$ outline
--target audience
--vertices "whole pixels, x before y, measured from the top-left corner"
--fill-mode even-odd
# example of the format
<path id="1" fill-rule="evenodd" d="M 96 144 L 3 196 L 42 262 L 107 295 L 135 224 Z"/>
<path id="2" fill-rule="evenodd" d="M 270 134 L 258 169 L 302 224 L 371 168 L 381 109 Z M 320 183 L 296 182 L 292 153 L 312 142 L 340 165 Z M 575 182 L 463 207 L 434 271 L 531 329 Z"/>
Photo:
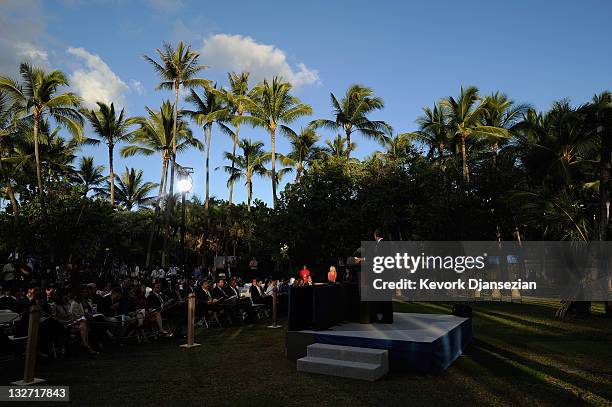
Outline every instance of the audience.
<path id="1" fill-rule="evenodd" d="M 138 338 L 140 342 L 146 342 L 155 335 L 169 336 L 177 332 L 185 332 L 188 296 L 192 293 L 196 295 L 196 314 L 198 319 L 207 315 L 230 316 L 232 324 L 239 324 L 248 319 L 255 321 L 263 309 L 271 310 L 275 288 L 280 309 L 287 303 L 287 295 L 290 288 L 313 284 L 313 277 L 305 264 L 292 279 L 266 278 L 264 282 L 256 276 L 247 285 L 221 268 L 197 266 L 191 274 L 185 274 L 177 267 L 159 267 L 145 268 L 134 265 L 111 263 L 101 269 L 88 264 L 42 265 L 29 256 L 26 261 L 21 257 L 21 262 L 14 260 L 0 267 L 0 310 L 7 310 L 18 313 L 20 317 L 12 330 L 26 337 L 30 306 L 40 304 L 45 326 L 41 322 L 40 335 L 61 347 L 69 346 L 72 336 L 87 353 L 94 355 L 102 351 L 104 346 L 112 341 L 121 341 L 125 338 Z M 335 268 L 330 267 L 327 277 L 328 282 L 335 283 L 337 276 Z M 257 270 L 257 261 L 253 258 L 250 267 L 250 271 Z"/>

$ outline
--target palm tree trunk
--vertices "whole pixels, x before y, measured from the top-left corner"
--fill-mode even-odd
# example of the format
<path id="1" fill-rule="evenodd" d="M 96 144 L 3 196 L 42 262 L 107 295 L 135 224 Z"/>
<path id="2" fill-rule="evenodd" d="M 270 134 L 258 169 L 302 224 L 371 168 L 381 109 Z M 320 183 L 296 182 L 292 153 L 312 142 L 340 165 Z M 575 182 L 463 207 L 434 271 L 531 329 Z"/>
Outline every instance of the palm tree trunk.
<path id="1" fill-rule="evenodd" d="M 19 226 L 19 206 L 16 199 L 15 194 L 10 180 L 11 179 L 7 180 L 6 190 L 7 194 L 9 197 L 13 211 L 14 223 L 15 229 L 18 230 Z"/>
<path id="2" fill-rule="evenodd" d="M 164 191 L 165 176 L 167 172 L 167 159 L 164 155 L 163 159 L 162 170 L 161 174 L 160 185 L 155 205 L 154 214 L 148 241 L 146 257 L 145 262 L 145 268 L 150 266 L 152 250 L 156 226 L 155 224 L 159 215 L 161 198 Z"/>
<path id="3" fill-rule="evenodd" d="M 271 139 L 271 163 L 272 181 L 273 203 L 273 207 L 275 210 L 276 206 L 276 181 L 275 158 L 275 127 L 271 127 L 270 129 Z"/>
<path id="4" fill-rule="evenodd" d="M 111 207 L 114 207 L 114 176 L 113 157 L 113 153 L 114 147 L 112 143 L 110 143 L 108 149 L 109 147 L 109 172 L 110 194 L 110 203 Z"/>
<path id="5" fill-rule="evenodd" d="M 297 164 L 296 173 L 296 177 L 295 182 L 298 183 L 300 182 L 301 175 L 303 170 L 303 165 L 301 160 L 299 160 Z"/>
<path id="6" fill-rule="evenodd" d="M 495 170 L 496 167 L 496 164 L 498 152 L 498 144 L 496 141 L 492 146 L 492 166 Z"/>
<path id="7" fill-rule="evenodd" d="M 177 79 L 175 82 L 175 97 L 173 117 L 173 130 L 172 151 L 170 175 L 169 194 L 165 210 L 165 229 L 163 241 L 162 256 L 162 267 L 166 266 L 168 242 L 170 231 L 170 216 L 173 204 L 173 194 L 175 174 L 176 164 L 176 152 L 177 146 L 176 142 L 178 107 L 178 99 L 180 83 Z"/>
<path id="8" fill-rule="evenodd" d="M 347 149 L 346 156 L 348 160 L 350 157 L 351 136 L 351 132 L 347 130 L 346 129 L 347 145 Z"/>
<path id="9" fill-rule="evenodd" d="M 34 113 L 34 145 L 35 155 L 36 169 L 38 188 L 39 196 L 41 201 L 41 205 L 44 209 L 44 195 L 42 179 L 40 154 L 38 138 L 39 121 L 39 117 L 40 117 L 38 113 Z"/>
<path id="10" fill-rule="evenodd" d="M 19 223 L 18 219 L 19 215 L 19 206 L 15 197 L 15 195 L 10 178 L 7 175 L 6 180 L 6 191 L 10 201 L 13 211 L 15 231 L 19 229 Z M 0 158 L 0 177 L 2 174 L 2 162 Z"/>
<path id="11" fill-rule="evenodd" d="M 252 187 L 251 175 L 247 174 L 247 190 L 248 198 L 247 207 L 247 211 L 250 212 L 251 210 L 252 189 Z"/>
<path id="12" fill-rule="evenodd" d="M 232 170 L 231 174 L 233 174 L 235 169 L 235 157 L 238 141 L 238 137 L 239 133 L 240 125 L 241 124 L 237 123 L 235 132 L 234 136 L 233 145 L 232 159 L 231 166 Z M 232 206 L 233 192 L 234 181 L 230 179 L 229 192 L 229 204 L 230 208 Z"/>
<path id="13" fill-rule="evenodd" d="M 465 136 L 464 135 L 460 135 L 460 144 L 462 160 L 462 167 L 463 177 L 465 182 L 469 182 L 469 174 L 467 162 L 467 154 L 466 149 Z"/>
<path id="14" fill-rule="evenodd" d="M 206 152 L 206 185 L 205 197 L 205 209 L 208 210 L 209 208 L 209 171 L 210 153 L 212 133 L 212 124 L 210 124 L 207 129 L 208 132 Z"/>

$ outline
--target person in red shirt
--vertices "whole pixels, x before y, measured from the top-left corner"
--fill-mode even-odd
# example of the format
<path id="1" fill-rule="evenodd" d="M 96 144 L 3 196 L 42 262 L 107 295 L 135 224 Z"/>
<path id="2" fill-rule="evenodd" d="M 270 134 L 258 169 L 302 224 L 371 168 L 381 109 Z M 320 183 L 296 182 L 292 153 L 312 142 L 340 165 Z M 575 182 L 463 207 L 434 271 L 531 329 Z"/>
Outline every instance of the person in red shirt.
<path id="1" fill-rule="evenodd" d="M 299 275 L 301 279 L 305 282 L 307 281 L 308 276 L 310 276 L 310 270 L 304 265 L 302 269 L 299 271 Z"/>

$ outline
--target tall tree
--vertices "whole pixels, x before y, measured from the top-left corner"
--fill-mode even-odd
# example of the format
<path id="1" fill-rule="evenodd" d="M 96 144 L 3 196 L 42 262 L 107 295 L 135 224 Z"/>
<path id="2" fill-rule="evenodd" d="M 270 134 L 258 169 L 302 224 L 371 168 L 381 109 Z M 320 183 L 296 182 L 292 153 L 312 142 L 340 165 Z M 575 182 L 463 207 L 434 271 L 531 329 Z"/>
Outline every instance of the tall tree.
<path id="1" fill-rule="evenodd" d="M 173 149 L 171 159 L 170 184 L 169 188 L 171 196 L 173 193 L 175 168 L 177 131 L 176 127 L 179 108 L 179 91 L 181 87 L 188 88 L 192 88 L 196 86 L 208 86 L 210 81 L 195 77 L 200 71 L 208 68 L 207 66 L 199 64 L 199 55 L 196 51 L 192 50 L 191 45 L 185 45 L 182 41 L 177 44 L 176 49 L 168 43 L 164 43 L 161 49 L 156 49 L 160 62 L 158 62 L 145 54 L 144 59 L 149 62 L 160 77 L 162 81 L 156 88 L 174 90 L 174 112 L 173 121 L 174 125 L 173 130 Z"/>
<path id="2" fill-rule="evenodd" d="M 296 168 L 296 175 L 295 182 L 299 182 L 305 168 L 305 165 L 316 158 L 320 154 L 321 150 L 316 144 L 320 137 L 316 132 L 314 128 L 310 126 L 305 128 L 302 128 L 299 133 L 296 132 L 287 126 L 281 126 L 281 132 L 283 132 L 289 140 L 291 149 L 287 156 L 288 159 L 292 160 Z"/>
<path id="3" fill-rule="evenodd" d="M 209 204 L 210 198 L 209 194 L 210 176 L 210 155 L 212 140 L 212 131 L 215 123 L 219 124 L 221 128 L 232 133 L 234 133 L 222 124 L 222 122 L 229 120 L 229 115 L 230 109 L 223 103 L 217 92 L 218 90 L 216 85 L 211 87 L 205 87 L 202 96 L 199 95 L 192 89 L 186 100 L 186 101 L 195 105 L 195 110 L 183 110 L 185 114 L 195 120 L 197 124 L 203 128 L 204 136 L 204 142 L 206 151 L 205 172 L 206 176 L 205 181 L 205 209 L 209 209 Z"/>
<path id="4" fill-rule="evenodd" d="M 374 156 L 383 158 L 388 161 L 395 161 L 407 158 L 411 147 L 411 141 L 413 137 L 413 133 L 402 133 L 393 135 L 392 133 L 382 139 L 383 141 L 384 151 L 375 151 Z"/>
<path id="5" fill-rule="evenodd" d="M 74 181 L 82 186 L 83 190 L 83 196 L 85 197 L 91 191 L 99 191 L 98 189 L 103 183 L 106 177 L 103 175 L 104 169 L 104 165 L 96 165 L 92 156 L 85 156 L 80 159 L 78 168 L 73 177 Z"/>
<path id="6" fill-rule="evenodd" d="M 12 207 L 15 229 L 18 230 L 19 218 L 19 205 L 17 201 L 11 175 L 15 168 L 13 161 L 15 161 L 13 144 L 19 136 L 20 129 L 16 120 L 15 110 L 8 100 L 8 97 L 2 92 L 0 92 L 0 182 L 2 182 L 5 191 L 9 198 Z"/>
<path id="7" fill-rule="evenodd" d="M 374 91 L 370 88 L 357 84 L 349 87 L 344 96 L 340 100 L 331 92 L 331 101 L 333 109 L 334 120 L 322 119 L 312 121 L 315 126 L 321 126 L 333 129 L 343 128 L 345 133 L 347 147 L 346 152 L 348 158 L 351 152 L 351 135 L 354 133 L 360 133 L 364 136 L 378 140 L 383 136 L 387 124 L 383 121 L 369 119 L 368 117 L 371 113 L 384 107 L 384 103 L 382 98 L 374 96 Z"/>
<path id="8" fill-rule="evenodd" d="M 242 118 L 257 127 L 261 127 L 267 130 L 270 134 L 271 146 L 271 162 L 273 205 L 276 209 L 277 198 L 276 189 L 277 189 L 276 166 L 276 131 L 278 126 L 282 124 L 289 124 L 300 117 L 312 114 L 312 109 L 310 105 L 302 103 L 299 99 L 291 95 L 292 85 L 288 82 L 284 82 L 280 77 L 274 77 L 271 83 L 265 80 L 254 88 L 251 93 L 252 97 L 252 103 L 249 103 L 248 111 L 252 114 Z"/>
<path id="9" fill-rule="evenodd" d="M 52 118 L 57 124 L 67 129 L 75 138 L 80 139 L 83 135 L 82 130 L 83 120 L 78 110 L 82 100 L 72 92 L 58 93 L 59 88 L 69 85 L 64 73 L 58 70 L 48 72 L 24 62 L 20 66 L 21 81 L 0 75 L 0 91 L 3 91 L 16 109 L 27 120 L 31 120 L 33 128 L 33 139 L 39 197 L 44 209 L 44 194 L 38 134 L 41 122 L 48 117 Z"/>
<path id="10" fill-rule="evenodd" d="M 148 117 L 136 117 L 131 120 L 139 127 L 131 133 L 130 145 L 124 147 L 121 151 L 122 156 L 127 157 L 135 155 L 142 155 L 149 156 L 155 154 L 160 154 L 162 161 L 162 168 L 158 192 L 155 204 L 155 214 L 154 219 L 158 218 L 162 196 L 165 194 L 168 175 L 168 165 L 172 156 L 174 145 L 173 139 L 174 121 L 173 105 L 168 101 L 164 101 L 158 112 L 146 107 Z M 202 150 L 204 145 L 194 138 L 187 123 L 179 113 L 178 117 L 176 151 L 179 152 L 192 146 Z M 155 227 L 153 226 L 150 232 L 146 254 L 145 267 L 150 266 Z"/>
<path id="11" fill-rule="evenodd" d="M 89 143 L 95 143 L 104 142 L 107 146 L 108 151 L 109 169 L 109 183 L 110 187 L 109 202 L 114 207 L 114 181 L 115 177 L 114 170 L 114 149 L 115 145 L 128 139 L 129 135 L 128 128 L 131 122 L 124 117 L 124 108 L 117 115 L 115 110 L 114 103 L 108 104 L 101 102 L 97 102 L 98 110 L 91 110 L 83 109 L 82 113 L 87 119 L 94 131 L 100 138 L 100 140 L 90 138 Z"/>
<path id="12" fill-rule="evenodd" d="M 126 167 L 124 172 L 117 178 L 117 184 L 115 188 L 117 195 L 117 201 L 119 205 L 130 211 L 136 206 L 141 207 L 148 206 L 154 201 L 154 197 L 150 195 L 150 192 L 154 190 L 158 185 L 152 182 L 146 182 L 142 179 L 143 173 L 142 169 L 137 171 L 133 168 L 128 168 Z M 102 193 L 103 197 L 110 193 L 110 185 L 107 185 L 107 190 Z"/>
<path id="13" fill-rule="evenodd" d="M 174 182 L 176 166 L 176 143 L 177 139 L 176 134 L 176 125 L 178 121 L 179 101 L 179 91 L 181 87 L 188 88 L 192 88 L 196 86 L 207 86 L 211 81 L 195 77 L 200 71 L 209 67 L 199 64 L 199 54 L 191 49 L 191 45 L 186 45 L 182 42 L 178 42 L 176 49 L 168 43 L 164 43 L 161 49 L 156 50 L 160 59 L 160 63 L 145 55 L 144 58 L 151 64 L 162 80 L 157 89 L 173 89 L 175 94 L 174 107 L 173 149 L 171 159 L 170 181 L 169 186 L 170 199 L 165 210 L 165 217 L 166 229 L 164 235 L 164 239 L 162 257 L 162 265 L 165 266 L 166 261 L 168 236 L 170 232 L 169 223 L 172 206 L 174 191 Z"/>
<path id="14" fill-rule="evenodd" d="M 482 123 L 483 124 L 492 128 L 506 129 L 508 132 L 507 136 L 510 136 L 515 127 L 521 122 L 524 116 L 531 107 L 526 104 L 516 104 L 504 94 L 499 92 L 495 92 L 488 97 L 484 109 Z M 509 137 L 501 137 L 497 134 L 489 138 L 492 154 L 492 166 L 496 167 L 499 146 L 500 142 L 509 141 Z"/>
<path id="15" fill-rule="evenodd" d="M 583 119 L 586 124 L 586 130 L 591 138 L 596 139 L 599 148 L 599 172 L 597 185 L 599 198 L 597 216 L 597 238 L 601 241 L 607 240 L 607 234 L 609 219 L 610 191 L 610 184 L 612 180 L 612 92 L 605 91 L 600 94 L 593 96 L 591 102 L 581 108 L 581 112 L 584 116 Z"/>
<path id="16" fill-rule="evenodd" d="M 238 142 L 242 154 L 236 155 L 229 152 L 225 152 L 224 157 L 234 164 L 220 167 L 229 174 L 228 186 L 244 178 L 247 189 L 247 209 L 250 213 L 253 192 L 252 187 L 253 175 L 267 176 L 267 170 L 264 165 L 270 158 L 270 154 L 264 151 L 264 144 L 258 140 L 254 142 L 249 139 L 243 139 Z"/>
<path id="17" fill-rule="evenodd" d="M 346 138 L 343 138 L 341 134 L 337 134 L 335 138 L 331 140 L 325 140 L 325 146 L 322 150 L 322 153 L 328 156 L 339 158 L 344 157 L 348 157 L 350 153 L 346 150 L 351 150 L 352 151 L 356 149 L 356 143 L 352 142 L 349 144 L 346 143 Z"/>
<path id="18" fill-rule="evenodd" d="M 242 72 L 239 74 L 233 72 L 228 74 L 229 88 L 220 90 L 212 89 L 213 92 L 217 92 L 219 96 L 227 103 L 230 108 L 231 120 L 234 130 L 228 133 L 232 138 L 233 144 L 232 155 L 236 155 L 236 150 L 239 140 L 239 135 L 241 119 L 245 112 L 246 106 L 250 101 L 248 84 L 249 72 Z M 228 203 L 231 208 L 233 198 L 233 182 L 228 183 L 229 195 Z M 233 161 L 231 166 L 234 167 Z"/>
<path id="19" fill-rule="evenodd" d="M 477 87 L 471 86 L 464 89 L 462 86 L 458 99 L 450 96 L 440 102 L 443 107 L 447 109 L 447 113 L 449 117 L 449 124 L 453 135 L 458 138 L 462 163 L 463 180 L 469 183 L 469 172 L 466 143 L 467 139 L 471 137 L 485 137 L 489 138 L 500 137 L 508 137 L 508 132 L 506 129 L 492 126 L 483 125 L 481 121 L 485 112 L 486 101 L 479 96 Z"/>
<path id="20" fill-rule="evenodd" d="M 423 109 L 424 114 L 415 120 L 419 126 L 419 130 L 415 132 L 413 137 L 419 141 L 427 145 L 429 148 L 428 156 L 433 158 L 434 152 L 437 157 L 438 163 L 441 167 L 444 157 L 444 151 L 450 143 L 448 120 L 444 110 L 439 103 L 434 103 L 433 108 L 425 107 Z"/>

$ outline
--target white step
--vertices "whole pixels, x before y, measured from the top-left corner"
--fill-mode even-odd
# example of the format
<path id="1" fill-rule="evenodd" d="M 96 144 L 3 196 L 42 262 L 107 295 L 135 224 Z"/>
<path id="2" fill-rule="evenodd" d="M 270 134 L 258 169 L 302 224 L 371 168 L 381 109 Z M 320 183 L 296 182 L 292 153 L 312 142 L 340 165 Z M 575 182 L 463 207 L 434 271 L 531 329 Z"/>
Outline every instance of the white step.
<path id="1" fill-rule="evenodd" d="M 366 363 L 371 363 L 375 364 L 388 365 L 388 351 L 383 349 L 376 349 L 326 344 L 317 343 L 307 346 L 307 356 L 342 360 Z"/>
<path id="2" fill-rule="evenodd" d="M 388 366 L 375 363 L 366 363 L 309 356 L 297 360 L 297 370 L 301 372 L 315 373 L 342 377 L 362 380 L 375 381 L 388 373 Z"/>

